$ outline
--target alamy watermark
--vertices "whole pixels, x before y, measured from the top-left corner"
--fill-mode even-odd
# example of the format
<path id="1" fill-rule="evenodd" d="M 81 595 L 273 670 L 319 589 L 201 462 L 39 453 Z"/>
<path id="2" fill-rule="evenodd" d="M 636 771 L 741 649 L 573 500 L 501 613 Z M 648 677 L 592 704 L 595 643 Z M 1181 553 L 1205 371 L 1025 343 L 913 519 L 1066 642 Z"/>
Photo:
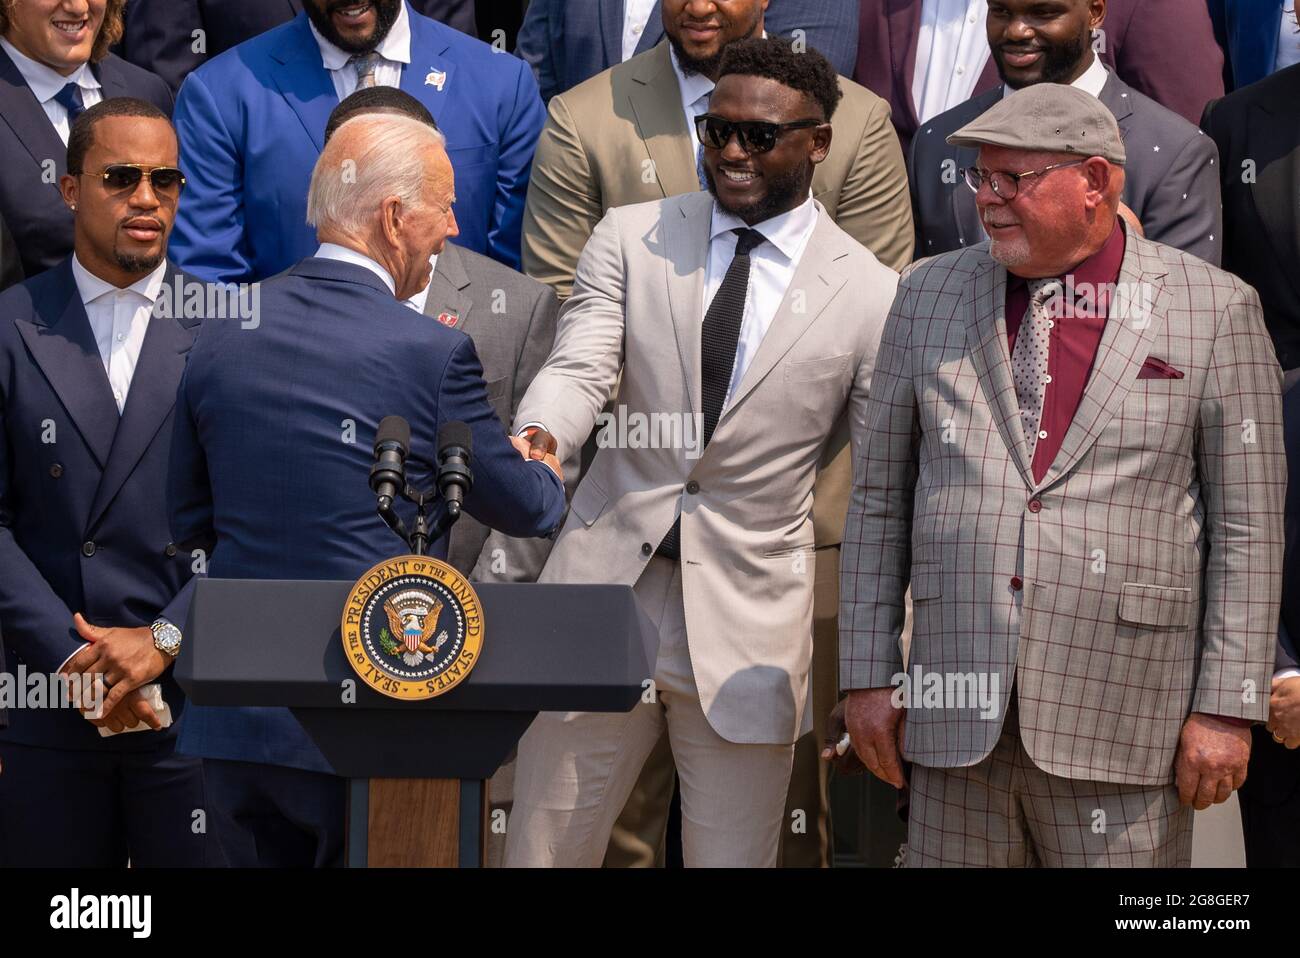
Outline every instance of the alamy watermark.
<path id="1" fill-rule="evenodd" d="M 238 319 L 243 329 L 256 329 L 260 324 L 260 283 L 230 283 L 190 281 L 178 273 L 173 276 L 170 284 L 164 283 L 154 304 L 153 315 L 159 318 L 220 319 Z"/>
<path id="2" fill-rule="evenodd" d="M 106 687 L 99 673 L 55 673 L 29 672 L 24 664 L 18 664 L 14 672 L 0 672 L 0 710 L 75 708 L 98 716 L 102 711 Z"/>
<path id="3" fill-rule="evenodd" d="M 890 684 L 896 687 L 891 695 L 891 703 L 895 708 L 918 709 L 979 709 L 981 719 L 992 720 L 1001 715 L 1000 672 L 932 672 L 915 665 L 910 673 L 900 672 L 893 676 Z"/>
<path id="4" fill-rule="evenodd" d="M 687 459 L 697 459 L 701 454 L 703 443 L 703 415 L 698 413 L 629 411 L 625 405 L 619 405 L 614 412 L 602 412 L 596 419 L 598 448 L 647 449 L 685 449 Z"/>

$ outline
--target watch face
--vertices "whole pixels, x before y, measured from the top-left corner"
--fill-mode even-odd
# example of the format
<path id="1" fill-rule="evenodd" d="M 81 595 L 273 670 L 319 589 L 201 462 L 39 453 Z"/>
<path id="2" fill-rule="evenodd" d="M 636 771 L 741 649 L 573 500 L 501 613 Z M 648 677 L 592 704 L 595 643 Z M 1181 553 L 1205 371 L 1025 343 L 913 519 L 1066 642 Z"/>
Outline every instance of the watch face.
<path id="1" fill-rule="evenodd" d="M 181 642 L 181 634 L 175 626 L 170 624 L 159 625 L 154 631 L 157 646 L 161 651 L 174 656 L 179 650 Z"/>

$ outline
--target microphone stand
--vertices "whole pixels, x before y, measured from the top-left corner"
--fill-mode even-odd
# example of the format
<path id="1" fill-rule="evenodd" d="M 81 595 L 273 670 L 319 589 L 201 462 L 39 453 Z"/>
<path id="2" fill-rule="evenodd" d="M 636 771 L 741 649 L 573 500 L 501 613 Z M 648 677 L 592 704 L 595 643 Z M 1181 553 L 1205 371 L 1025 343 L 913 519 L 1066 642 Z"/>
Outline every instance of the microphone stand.
<path id="1" fill-rule="evenodd" d="M 456 503 L 449 503 L 445 514 L 430 525 L 427 508 L 437 495 L 436 490 L 420 491 L 406 484 L 401 494 L 403 498 L 416 506 L 416 517 L 413 530 L 408 533 L 404 523 L 392 508 L 391 503 L 379 503 L 378 512 L 385 522 L 407 545 L 413 555 L 426 556 L 429 543 L 437 540 L 447 533 L 461 515 L 461 506 Z"/>

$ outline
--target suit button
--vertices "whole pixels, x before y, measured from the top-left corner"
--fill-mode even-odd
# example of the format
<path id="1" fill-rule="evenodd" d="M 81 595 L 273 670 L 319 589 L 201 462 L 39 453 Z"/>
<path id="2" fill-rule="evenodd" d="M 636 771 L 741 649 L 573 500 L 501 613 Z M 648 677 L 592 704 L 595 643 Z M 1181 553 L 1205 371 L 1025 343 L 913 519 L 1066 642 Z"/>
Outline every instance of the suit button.
<path id="1" fill-rule="evenodd" d="M 1029 510 L 1034 513 L 1040 512 L 1042 507 L 1041 501 L 1037 499 L 1031 499 L 1028 505 Z"/>
<path id="2" fill-rule="evenodd" d="M 96 544 L 92 541 L 88 541 L 83 544 L 81 551 L 82 551 L 83 556 L 90 557 L 94 555 L 96 551 Z"/>
<path id="3" fill-rule="evenodd" d="M 58 463 L 55 463 L 50 466 L 49 473 L 52 478 L 60 478 L 63 473 L 63 469 L 62 465 Z"/>
<path id="4" fill-rule="evenodd" d="M 653 551 L 653 546 L 647 542 L 642 544 L 641 548 L 641 552 L 643 556 L 648 556 L 652 555 Z"/>
<path id="5" fill-rule="evenodd" d="M 174 543 L 168 543 L 165 548 L 165 552 L 166 556 L 170 557 L 174 557 L 177 553 L 177 549 Z"/>
<path id="6" fill-rule="evenodd" d="M 1017 576 L 1012 576 L 1010 579 L 1011 588 L 1016 591 L 1020 591 L 1023 586 L 1023 581 L 1021 577 Z"/>
<path id="7" fill-rule="evenodd" d="M 692 480 L 687 483 L 686 488 L 686 492 L 689 494 L 694 495 L 698 493 L 700 488 L 698 482 Z"/>

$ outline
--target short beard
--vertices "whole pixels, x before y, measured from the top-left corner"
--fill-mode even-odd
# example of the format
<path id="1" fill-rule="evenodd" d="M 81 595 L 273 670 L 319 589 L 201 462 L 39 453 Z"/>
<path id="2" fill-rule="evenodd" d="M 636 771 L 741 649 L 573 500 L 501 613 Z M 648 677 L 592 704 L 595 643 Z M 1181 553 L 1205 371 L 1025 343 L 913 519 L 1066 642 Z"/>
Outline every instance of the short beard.
<path id="1" fill-rule="evenodd" d="M 710 78 L 717 76 L 724 55 L 729 44 L 725 43 L 721 45 L 717 53 L 707 58 L 696 58 L 689 55 L 677 37 L 669 34 L 668 39 L 683 73 L 688 76 L 698 74 Z M 762 17 L 762 8 L 758 7 L 753 18 L 743 34 L 745 38 L 753 36 Z M 721 25 L 724 30 L 730 26 L 729 22 L 724 20 Z"/>
<path id="2" fill-rule="evenodd" d="M 1060 45 L 1044 45 L 1042 49 L 1044 56 L 1040 82 L 1065 83 L 1084 57 L 1090 41 L 1086 35 Z M 1002 58 L 1001 44 L 992 51 L 996 67 L 1002 82 L 1013 89 L 1021 89 L 1016 83 L 1008 79 Z"/>
<path id="3" fill-rule="evenodd" d="M 1007 268 L 1012 268 L 1022 265 L 1031 259 L 1031 251 L 1027 240 L 1023 238 L 1013 242 L 990 240 L 989 255 L 998 263 Z"/>
<path id="4" fill-rule="evenodd" d="M 141 276 L 150 273 L 160 265 L 165 256 L 165 250 L 155 255 L 150 256 L 124 253 L 115 248 L 113 253 L 115 262 L 119 268 L 128 273 Z"/>
<path id="5" fill-rule="evenodd" d="M 753 225 L 794 208 L 808 192 L 810 184 L 810 171 L 805 167 L 795 169 L 777 178 L 768 180 L 769 188 L 765 195 L 747 206 L 731 208 L 726 205 L 719 199 L 713 174 L 706 166 L 704 171 L 708 189 L 720 206 L 726 211 Z"/>
<path id="6" fill-rule="evenodd" d="M 372 52 L 384 41 L 400 13 L 402 0 L 369 0 L 374 4 L 376 12 L 376 28 L 369 40 L 358 43 L 344 39 L 335 28 L 330 15 L 330 10 L 358 5 L 368 0 L 306 0 L 303 5 L 311 21 L 324 38 L 338 48 L 350 54 L 358 54 Z M 324 9 L 317 8 L 318 1 Z"/>

